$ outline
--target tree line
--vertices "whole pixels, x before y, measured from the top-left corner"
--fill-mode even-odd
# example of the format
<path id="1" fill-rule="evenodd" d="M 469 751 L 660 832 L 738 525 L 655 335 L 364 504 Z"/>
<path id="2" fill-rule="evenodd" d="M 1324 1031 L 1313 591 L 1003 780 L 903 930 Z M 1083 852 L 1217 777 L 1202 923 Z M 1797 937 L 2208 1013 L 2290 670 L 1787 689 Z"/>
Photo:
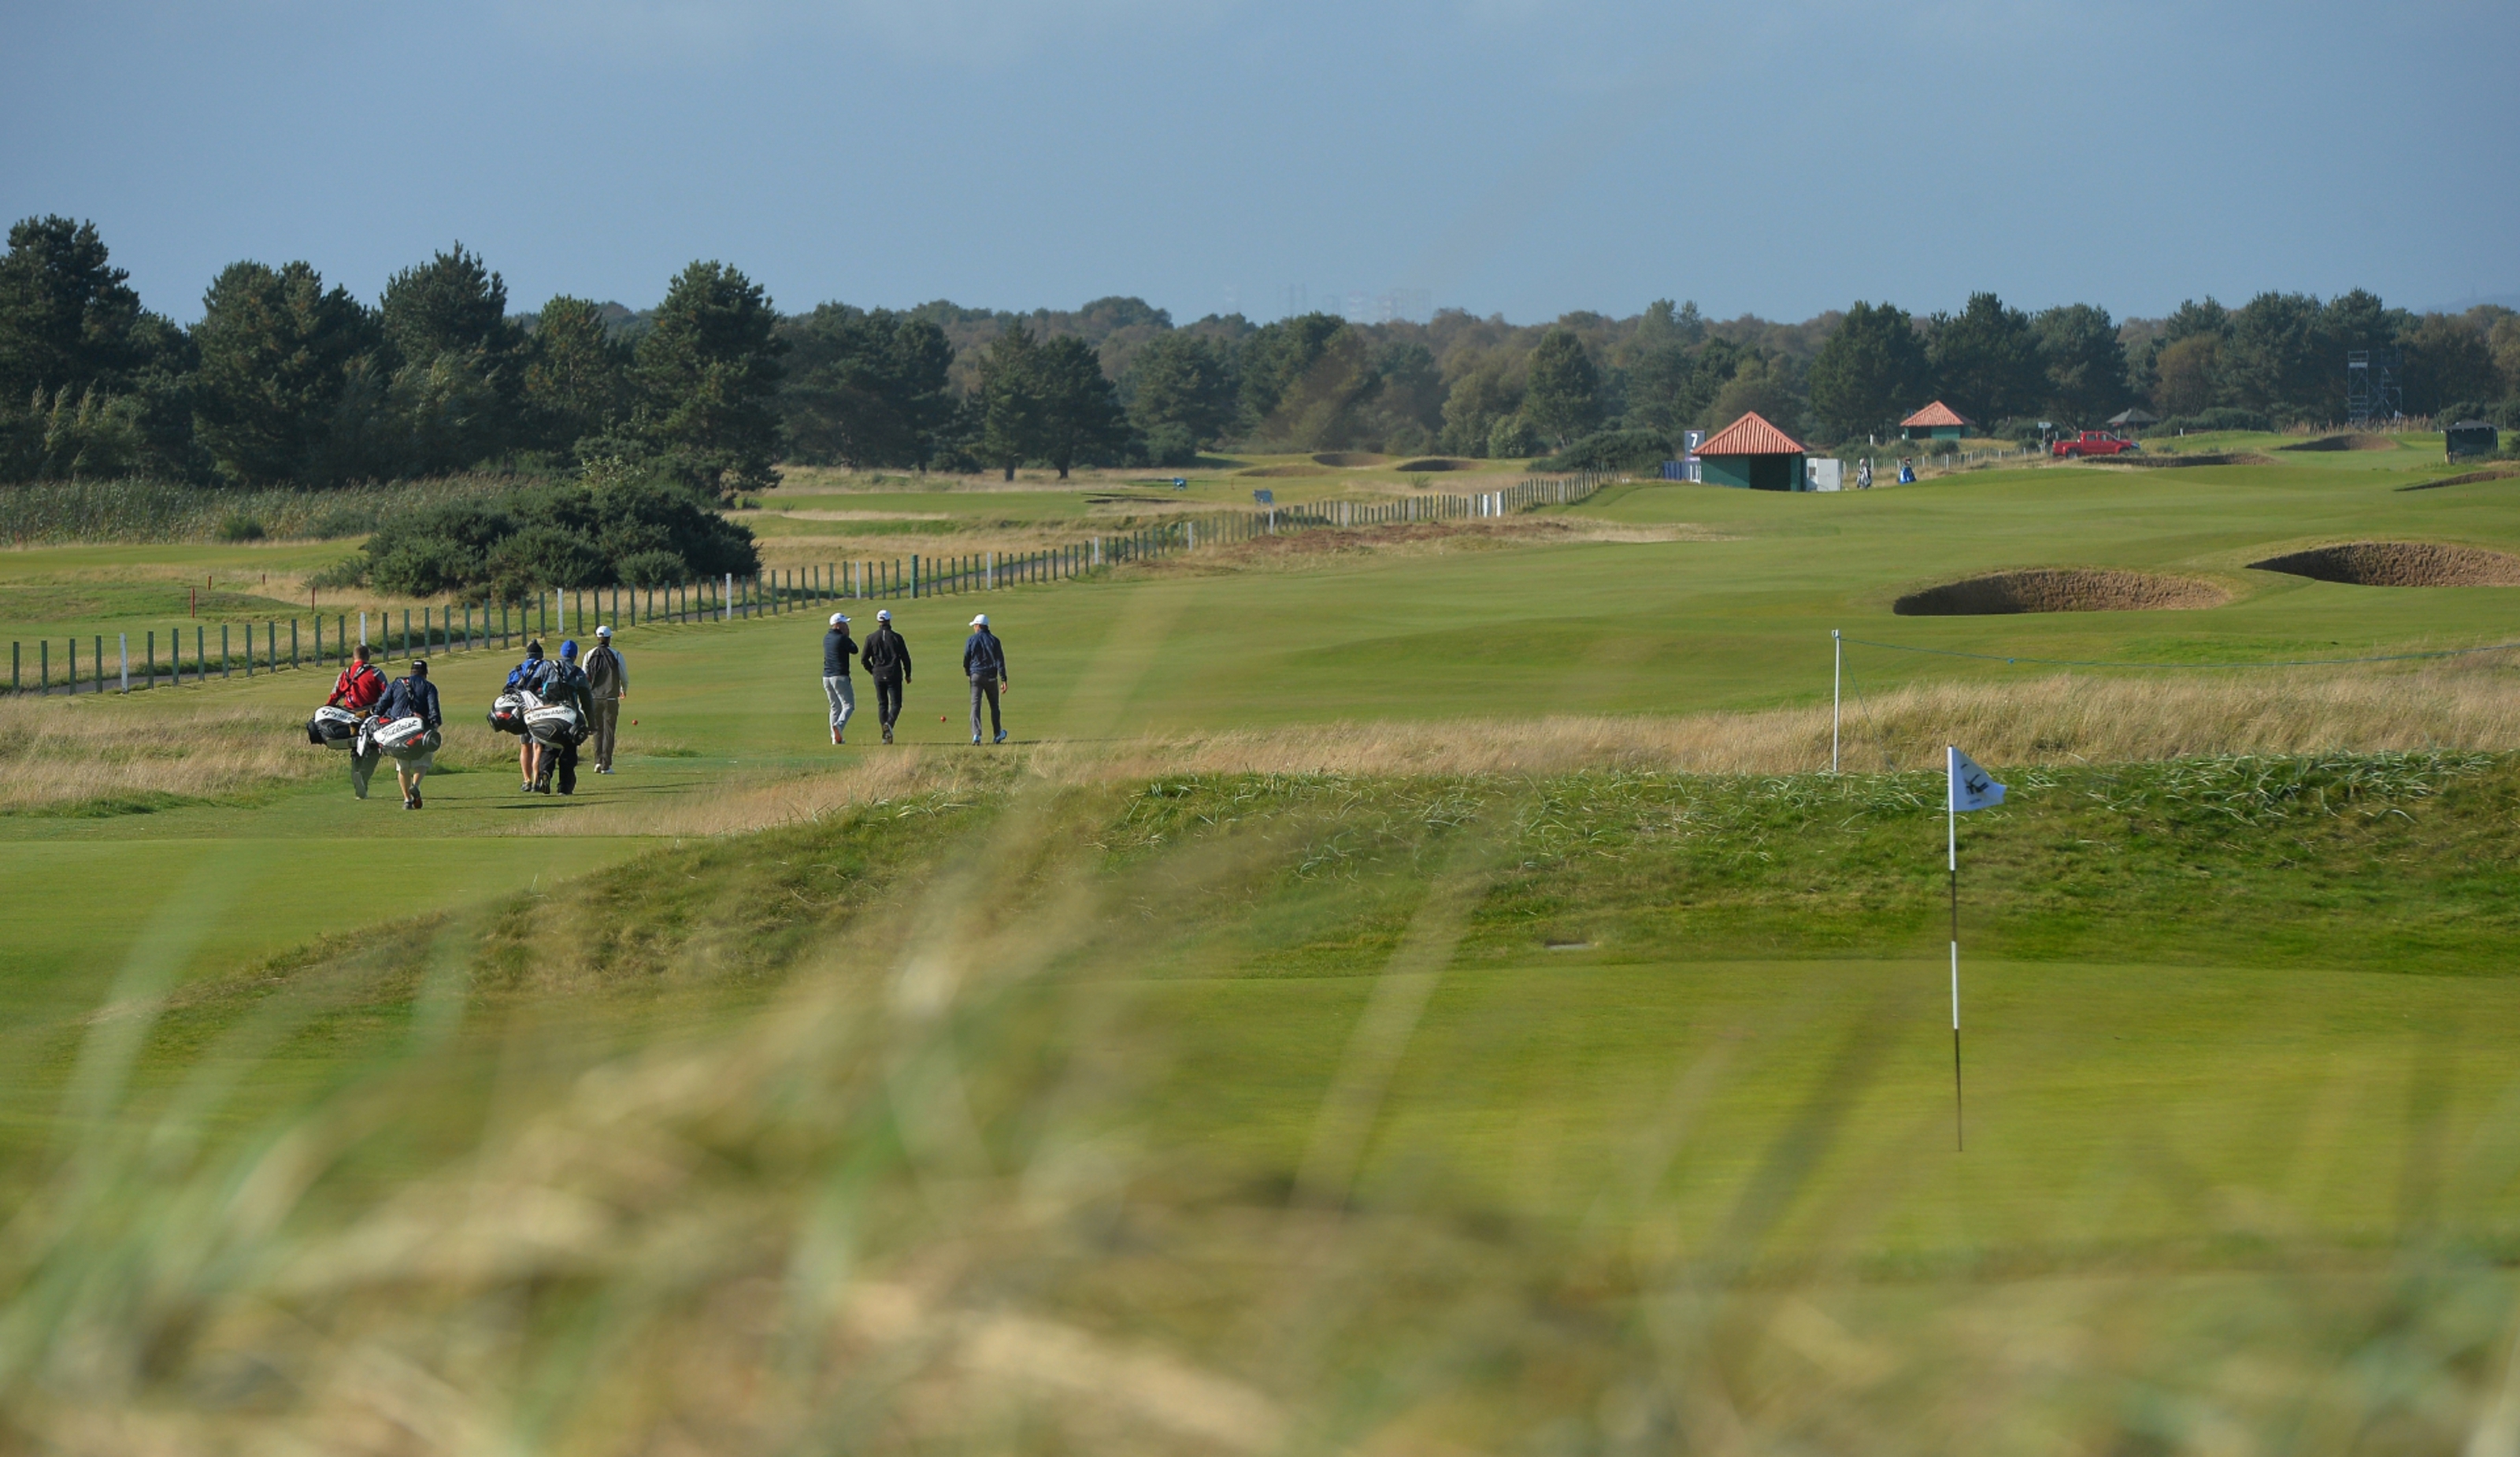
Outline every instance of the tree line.
<path id="1" fill-rule="evenodd" d="M 1536 327 L 1446 310 L 1427 323 L 1358 324 L 1320 312 L 1260 324 L 1230 313 L 1182 324 L 1139 298 L 1102 297 L 1072 311 L 1003 312 L 936 302 L 902 311 L 832 303 L 783 316 L 760 287 L 724 262 L 694 262 L 643 312 L 566 295 L 516 312 L 500 275 L 460 244 L 391 277 L 373 305 L 300 263 L 235 262 L 212 280 L 189 328 L 144 308 L 92 224 L 46 216 L 15 224 L 0 268 L 0 479 L 127 476 L 306 486 L 492 470 L 668 478 L 717 494 L 773 484 L 781 460 L 878 469 L 1012 472 L 1022 466 L 1186 465 L 1218 446 L 1524 458 L 1552 451 L 1562 465 L 1609 465 L 1658 457 L 1685 429 L 1720 427 L 1751 409 L 1821 443 L 1876 434 L 1937 397 L 1994 433 L 2091 425 L 2138 402 L 2182 424 L 2268 427 L 2343 417 L 2347 349 L 2399 349 L 2408 414 L 2487 414 L 2520 427 L 2520 315 L 2498 307 L 2417 315 L 2358 290 L 2330 299 L 2270 292 L 2230 309 L 2208 297 L 2161 319 L 2118 320 L 2092 303 L 2025 312 L 1985 292 L 1947 315 L 1866 301 L 1799 323 L 1706 319 L 1693 303 L 1659 300 L 1632 317 L 1578 312 Z"/>

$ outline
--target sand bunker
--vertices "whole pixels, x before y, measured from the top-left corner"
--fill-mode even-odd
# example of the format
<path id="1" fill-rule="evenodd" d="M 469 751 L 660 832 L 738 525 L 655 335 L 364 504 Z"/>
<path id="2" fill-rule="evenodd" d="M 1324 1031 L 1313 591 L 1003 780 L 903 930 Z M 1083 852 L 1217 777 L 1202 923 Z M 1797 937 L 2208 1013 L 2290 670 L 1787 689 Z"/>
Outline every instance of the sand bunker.
<path id="1" fill-rule="evenodd" d="M 1373 466 L 1381 463 L 1387 458 L 1381 455 L 1366 452 L 1321 452 L 1311 458 L 1320 465 L 1346 469 Z"/>
<path id="2" fill-rule="evenodd" d="M 1427 457 L 1403 462 L 1393 469 L 1403 473 L 1431 473 L 1472 470 L 1477 468 L 1483 463 L 1468 459 L 1441 457 Z"/>
<path id="3" fill-rule="evenodd" d="M 2408 587 L 2490 585 L 2502 586 L 2520 585 L 2520 557 L 2486 549 L 2422 542 L 2356 542 L 2286 554 L 2251 564 L 2254 568 L 2331 582 L 2359 585 Z"/>
<path id="4" fill-rule="evenodd" d="M 2095 569 L 2059 569 L 2002 572 L 1938 586 L 1899 598 L 1893 612 L 1903 615 L 1970 615 L 2060 612 L 2188 610 L 2216 607 L 2229 600 L 2230 593 L 2220 585 L 2199 579 Z"/>
<path id="5" fill-rule="evenodd" d="M 2394 450 L 2399 448 L 2398 442 L 2384 435 L 2362 433 L 2347 433 L 2277 447 L 2286 451 L 2354 451 Z"/>

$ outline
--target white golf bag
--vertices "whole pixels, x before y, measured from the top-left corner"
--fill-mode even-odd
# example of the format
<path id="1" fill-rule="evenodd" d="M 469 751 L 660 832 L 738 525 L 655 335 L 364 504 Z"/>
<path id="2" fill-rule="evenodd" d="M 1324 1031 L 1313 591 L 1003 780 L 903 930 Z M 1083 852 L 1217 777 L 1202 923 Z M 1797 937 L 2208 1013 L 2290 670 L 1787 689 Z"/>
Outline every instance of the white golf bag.
<path id="1" fill-rule="evenodd" d="M 524 711 L 525 731 L 538 743 L 555 747 L 576 746 L 586 737 L 587 727 L 574 706 L 566 704 L 537 704 Z"/>
<path id="2" fill-rule="evenodd" d="M 497 732 L 519 735 L 525 734 L 525 714 L 537 702 L 531 694 L 518 690 L 504 693 L 495 701 L 488 716 L 489 725 Z"/>
<path id="3" fill-rule="evenodd" d="M 428 730 L 421 717 L 413 714 L 371 729 L 371 741 L 383 751 L 399 760 L 417 759 L 429 753 L 438 746 L 439 736 Z"/>
<path id="4" fill-rule="evenodd" d="M 328 705 L 317 709 L 307 725 L 309 744 L 348 751 L 356 741 L 361 721 L 358 715 L 338 706 Z"/>

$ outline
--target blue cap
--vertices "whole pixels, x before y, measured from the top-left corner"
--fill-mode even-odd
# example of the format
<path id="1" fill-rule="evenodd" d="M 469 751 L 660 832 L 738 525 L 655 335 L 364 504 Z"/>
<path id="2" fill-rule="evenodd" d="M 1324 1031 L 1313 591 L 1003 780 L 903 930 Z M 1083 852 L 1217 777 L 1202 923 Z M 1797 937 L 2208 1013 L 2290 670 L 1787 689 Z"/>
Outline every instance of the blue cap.
<path id="1" fill-rule="evenodd" d="M 573 640 L 567 640 L 562 645 L 561 654 L 562 659 L 573 659 L 577 656 L 579 651 L 577 643 Z"/>

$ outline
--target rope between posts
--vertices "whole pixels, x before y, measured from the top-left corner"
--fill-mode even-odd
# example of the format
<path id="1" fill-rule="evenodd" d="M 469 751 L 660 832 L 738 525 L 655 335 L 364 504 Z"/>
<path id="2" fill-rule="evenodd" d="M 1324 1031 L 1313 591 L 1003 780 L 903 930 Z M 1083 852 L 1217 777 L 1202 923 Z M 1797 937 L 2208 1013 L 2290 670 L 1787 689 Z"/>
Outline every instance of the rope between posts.
<path id="1" fill-rule="evenodd" d="M 2067 660 L 1973 652 L 1844 638 L 1847 644 L 1923 655 L 2029 665 L 2094 668 L 2196 669 L 2324 666 L 2445 659 L 2520 650 L 2520 641 L 2474 647 L 2343 658 L 2190 662 L 2155 662 Z"/>

